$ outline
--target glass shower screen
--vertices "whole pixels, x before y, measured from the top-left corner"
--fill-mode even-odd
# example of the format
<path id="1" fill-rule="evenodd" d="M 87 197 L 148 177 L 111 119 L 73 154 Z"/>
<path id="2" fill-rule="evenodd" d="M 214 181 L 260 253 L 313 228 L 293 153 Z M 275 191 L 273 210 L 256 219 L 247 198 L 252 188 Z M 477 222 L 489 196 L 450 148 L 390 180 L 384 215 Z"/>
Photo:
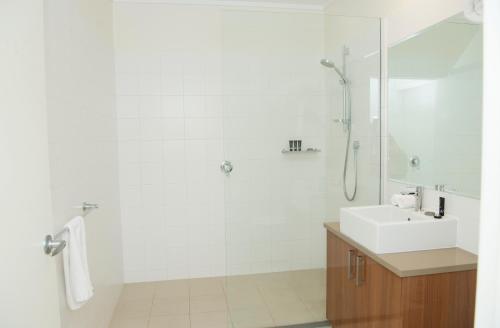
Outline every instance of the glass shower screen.
<path id="1" fill-rule="evenodd" d="M 330 16 L 318 13 L 226 10 L 222 13 L 222 40 L 221 80 L 224 161 L 221 165 L 225 193 L 226 276 L 225 280 L 228 320 L 236 327 L 272 327 L 325 321 L 326 288 L 325 284 L 326 240 L 323 222 L 339 220 L 339 207 L 379 204 L 380 193 L 380 21 L 376 19 Z M 352 101 L 352 139 L 359 144 L 358 169 L 358 192 L 353 202 L 345 200 L 342 190 L 342 177 L 346 136 L 341 124 L 335 121 L 342 116 L 342 87 L 335 72 L 319 64 L 321 58 L 330 58 L 341 64 L 344 46 L 350 51 L 346 59 L 346 74 L 351 83 Z M 352 189 L 353 171 L 349 170 L 347 187 Z M 352 156 L 347 165 L 354 165 Z"/>

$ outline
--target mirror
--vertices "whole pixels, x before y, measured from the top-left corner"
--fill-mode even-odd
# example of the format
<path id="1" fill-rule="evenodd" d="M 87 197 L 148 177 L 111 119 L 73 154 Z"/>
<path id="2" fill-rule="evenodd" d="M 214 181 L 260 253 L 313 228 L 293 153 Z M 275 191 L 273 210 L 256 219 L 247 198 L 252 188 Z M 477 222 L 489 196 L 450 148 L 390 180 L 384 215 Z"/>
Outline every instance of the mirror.
<path id="1" fill-rule="evenodd" d="M 463 15 L 458 15 L 431 27 L 389 48 L 388 133 L 388 173 L 389 179 L 400 182 L 425 186 L 476 198 L 480 197 L 481 153 L 482 88 L 482 26 L 466 20 Z"/>

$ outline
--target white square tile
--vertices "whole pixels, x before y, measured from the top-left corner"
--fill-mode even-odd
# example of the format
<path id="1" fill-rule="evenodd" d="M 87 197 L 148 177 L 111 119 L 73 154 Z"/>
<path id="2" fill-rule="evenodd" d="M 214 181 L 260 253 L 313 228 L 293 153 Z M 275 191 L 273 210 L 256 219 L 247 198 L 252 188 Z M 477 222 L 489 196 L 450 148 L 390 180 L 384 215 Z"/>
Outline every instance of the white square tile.
<path id="1" fill-rule="evenodd" d="M 164 73 L 162 77 L 162 94 L 165 95 L 171 95 L 175 96 L 175 95 L 179 96 L 183 95 L 184 86 L 183 85 L 184 82 L 182 73 L 179 73 L 171 72 L 169 73 Z"/>
<path id="2" fill-rule="evenodd" d="M 139 75 L 139 81 L 140 91 L 139 91 L 141 95 L 161 95 L 162 93 L 162 79 L 161 74 L 149 73 L 144 73 Z"/>
<path id="3" fill-rule="evenodd" d="M 154 54 L 143 56 L 138 56 L 139 63 L 140 67 L 140 71 L 141 73 L 152 74 L 158 74 L 160 71 L 162 67 L 162 57 L 158 55 Z"/>
<path id="4" fill-rule="evenodd" d="M 139 95 L 139 78 L 137 74 L 124 73 L 116 74 L 116 91 L 117 95 Z"/>
<path id="5" fill-rule="evenodd" d="M 188 140 L 185 142 L 186 150 L 186 161 L 204 161 L 206 158 L 207 154 L 206 141 L 204 140 Z"/>
<path id="6" fill-rule="evenodd" d="M 143 252 L 140 251 L 147 239 L 140 236 L 137 238 L 126 238 L 127 242 L 124 246 L 124 267 L 126 271 L 139 270 L 144 270 L 146 267 L 147 261 L 144 256 Z"/>
<path id="7" fill-rule="evenodd" d="M 219 95 L 223 94 L 222 79 L 221 75 L 215 74 L 211 75 L 206 75 L 204 81 L 205 82 L 204 89 L 204 93 L 207 95 Z"/>
<path id="8" fill-rule="evenodd" d="M 154 184 L 148 185 L 143 184 L 142 189 L 142 198 L 143 196 L 142 202 L 145 207 L 150 211 L 163 207 L 163 196 L 162 189 L 161 185 Z"/>
<path id="9" fill-rule="evenodd" d="M 172 158 L 164 160 L 164 183 L 185 183 L 186 179 L 186 167 L 185 162 L 183 158 Z"/>
<path id="10" fill-rule="evenodd" d="M 142 197 L 142 190 L 140 186 L 137 185 L 133 186 L 127 185 L 120 188 L 120 201 L 122 202 L 128 206 L 139 206 L 143 203 L 141 203 Z"/>
<path id="11" fill-rule="evenodd" d="M 163 119 L 159 118 L 145 118 L 141 120 L 141 134 L 142 140 L 162 140 L 164 133 L 164 124 Z"/>
<path id="12" fill-rule="evenodd" d="M 205 131 L 205 119 L 195 118 L 188 118 L 190 119 L 186 119 L 185 123 L 186 129 L 186 139 L 204 139 L 206 134 Z"/>
<path id="13" fill-rule="evenodd" d="M 184 107 L 183 96 L 163 96 L 163 105 L 162 103 L 163 111 L 163 116 L 169 118 L 180 118 L 184 117 Z"/>
<path id="14" fill-rule="evenodd" d="M 140 125 L 140 121 L 136 119 L 119 119 L 118 122 L 118 138 L 120 141 L 133 140 L 138 140 L 140 137 L 140 132 L 141 130 Z"/>
<path id="15" fill-rule="evenodd" d="M 190 246 L 189 251 L 189 266 L 190 274 L 191 278 L 206 277 L 210 276 L 211 272 L 211 265 L 212 257 L 208 247 L 204 245 L 200 245 L 198 246 Z"/>
<path id="16" fill-rule="evenodd" d="M 190 118 L 195 118 L 204 117 L 205 115 L 205 100 L 204 96 L 184 96 L 184 111 L 185 117 Z"/>
<path id="17" fill-rule="evenodd" d="M 189 249 L 186 245 L 182 247 L 167 247 L 167 275 L 168 279 L 177 279 L 186 278 L 189 274 Z"/>
<path id="18" fill-rule="evenodd" d="M 117 118 L 135 118 L 139 117 L 139 96 L 116 96 L 116 102 Z"/>
<path id="19" fill-rule="evenodd" d="M 140 96 L 140 113 L 141 117 L 146 118 L 157 118 L 162 117 L 163 113 L 162 102 L 162 96 L 148 95 L 150 96 Z"/>
<path id="20" fill-rule="evenodd" d="M 220 162 L 224 159 L 224 140 L 222 139 L 215 139 L 213 140 L 205 140 L 206 153 L 206 157 L 207 161 L 215 161 L 219 163 Z"/>
<path id="21" fill-rule="evenodd" d="M 195 118 L 191 119 L 186 119 L 186 139 L 221 139 L 223 131 L 222 124 L 222 119 L 212 118 L 198 119 L 200 118 Z"/>
<path id="22" fill-rule="evenodd" d="M 140 151 L 140 142 L 138 141 L 123 141 L 119 142 L 119 162 L 122 163 L 136 163 L 140 161 L 141 160 Z"/>
<path id="23" fill-rule="evenodd" d="M 187 199 L 187 195 L 186 186 L 184 183 L 166 183 L 164 186 L 164 203 L 167 207 L 172 206 L 178 204 L 185 204 Z"/>
<path id="24" fill-rule="evenodd" d="M 145 254 L 147 258 L 147 266 L 150 272 L 160 271 L 160 277 L 157 276 L 159 272 L 156 272 L 155 277 L 150 276 L 150 279 L 155 280 L 162 280 L 166 278 L 167 255 L 165 251 L 165 244 L 164 240 L 165 230 L 162 229 L 162 227 L 157 227 L 157 230 L 161 229 L 163 230 L 163 234 L 162 238 L 150 238 L 148 241 Z"/>
<path id="25" fill-rule="evenodd" d="M 222 139 L 223 133 L 223 126 L 222 119 L 214 118 L 209 118 L 211 119 L 206 119 L 205 124 L 205 137 L 208 139 Z"/>
<path id="26" fill-rule="evenodd" d="M 184 54 L 181 52 L 177 52 L 173 50 L 172 50 L 162 56 L 161 61 L 162 68 L 162 72 L 165 74 L 174 74 L 181 75 L 183 74 L 184 58 Z"/>
<path id="27" fill-rule="evenodd" d="M 223 103 L 222 96 L 218 95 L 212 95 L 208 96 L 205 96 L 205 109 L 206 117 L 217 118 L 222 117 L 223 109 Z"/>
<path id="28" fill-rule="evenodd" d="M 170 203 L 165 206 L 165 219 L 167 226 L 172 226 L 185 225 L 188 223 L 186 218 L 187 208 L 186 202 Z"/>
<path id="29" fill-rule="evenodd" d="M 140 159 L 142 163 L 163 163 L 163 141 L 142 141 L 140 145 Z"/>
<path id="30" fill-rule="evenodd" d="M 121 209 L 122 219 L 122 225 L 124 233 L 132 233 L 139 231 L 143 232 L 145 229 L 145 223 L 143 219 L 142 221 L 143 214 L 144 216 L 142 204 L 138 206 L 128 205 L 130 204 L 124 204 Z M 138 186 L 135 188 L 139 188 L 142 194 L 142 186 Z M 120 189 L 124 189 L 123 185 Z"/>
<path id="31" fill-rule="evenodd" d="M 139 164 L 128 163 L 122 163 L 124 164 L 120 164 L 120 169 L 119 167 L 120 175 L 120 184 L 123 186 L 140 185 L 141 183 L 141 168 Z"/>
<path id="32" fill-rule="evenodd" d="M 185 73 L 183 81 L 184 90 L 184 94 L 187 95 L 203 95 L 204 80 L 202 74 L 187 74 Z"/>
<path id="33" fill-rule="evenodd" d="M 184 139 L 185 135 L 185 130 L 184 119 L 169 118 L 165 118 L 164 121 L 164 128 L 163 126 L 164 134 L 164 138 L 167 140 Z"/>
<path id="34" fill-rule="evenodd" d="M 209 219 L 206 213 L 207 211 L 207 206 L 206 202 L 201 202 L 203 203 L 198 202 L 194 203 L 188 201 L 188 205 L 186 211 L 186 219 L 189 223 L 194 225 L 209 222 Z"/>
<path id="35" fill-rule="evenodd" d="M 163 182 L 163 165 L 160 163 L 143 163 L 142 166 L 142 184 L 145 185 L 160 185 L 160 187 Z"/>
<path id="36" fill-rule="evenodd" d="M 166 140 L 163 142 L 164 160 L 167 161 L 171 159 L 184 159 L 185 153 L 185 141 L 181 140 Z"/>
<path id="37" fill-rule="evenodd" d="M 168 247 L 180 247 L 187 246 L 189 241 L 188 234 L 188 226 L 186 225 L 184 226 L 167 226 L 166 231 L 166 237 L 165 239 L 167 248 Z"/>

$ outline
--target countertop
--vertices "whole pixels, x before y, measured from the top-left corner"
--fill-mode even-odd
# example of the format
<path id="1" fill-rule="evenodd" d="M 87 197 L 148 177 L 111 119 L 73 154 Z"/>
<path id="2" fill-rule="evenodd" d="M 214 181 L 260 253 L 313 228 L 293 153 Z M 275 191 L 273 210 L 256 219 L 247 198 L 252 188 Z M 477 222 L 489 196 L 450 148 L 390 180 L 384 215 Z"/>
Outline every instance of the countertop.
<path id="1" fill-rule="evenodd" d="M 375 254 L 361 245 L 340 232 L 340 225 L 338 222 L 324 223 L 326 229 L 341 239 L 355 247 L 375 261 L 400 277 L 407 277 L 443 273 L 452 272 L 473 270 L 477 268 L 477 256 L 458 247 L 432 250 L 397 253 L 383 254 Z"/>

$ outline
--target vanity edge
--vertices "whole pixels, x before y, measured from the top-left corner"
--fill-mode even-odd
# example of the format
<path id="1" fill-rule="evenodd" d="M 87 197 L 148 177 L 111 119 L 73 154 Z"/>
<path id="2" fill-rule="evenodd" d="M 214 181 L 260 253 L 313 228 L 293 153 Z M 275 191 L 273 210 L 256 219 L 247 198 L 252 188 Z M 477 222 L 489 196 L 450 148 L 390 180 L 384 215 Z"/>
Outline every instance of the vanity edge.
<path id="1" fill-rule="evenodd" d="M 477 270 L 477 256 L 458 247 L 442 249 L 397 253 L 383 254 L 378 254 L 374 253 L 355 241 L 340 232 L 340 222 L 327 222 L 323 224 L 327 230 L 349 244 L 358 249 L 375 261 L 401 278 L 426 275 L 455 272 Z"/>

